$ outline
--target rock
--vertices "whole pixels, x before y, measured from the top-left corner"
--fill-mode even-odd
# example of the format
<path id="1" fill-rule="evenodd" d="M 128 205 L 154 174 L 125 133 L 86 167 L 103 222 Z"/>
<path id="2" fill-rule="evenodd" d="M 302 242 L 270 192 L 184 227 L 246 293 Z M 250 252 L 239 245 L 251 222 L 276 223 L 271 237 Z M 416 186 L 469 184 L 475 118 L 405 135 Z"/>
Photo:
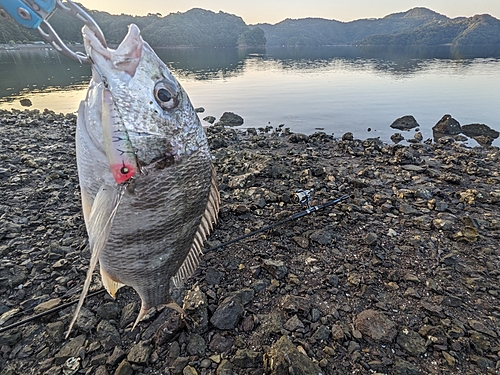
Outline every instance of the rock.
<path id="1" fill-rule="evenodd" d="M 232 359 L 232 363 L 236 366 L 243 368 L 253 368 L 262 367 L 263 363 L 263 357 L 262 353 L 254 351 L 247 349 L 238 349 L 235 355 Z"/>
<path id="2" fill-rule="evenodd" d="M 83 307 L 82 307 L 79 314 L 77 319 L 75 325 L 78 329 L 84 332 L 89 332 L 94 329 L 95 329 L 98 320 L 94 314 L 89 310 Z"/>
<path id="3" fill-rule="evenodd" d="M 96 331 L 98 340 L 100 341 L 104 348 L 109 349 L 113 348 L 122 344 L 120 335 L 118 331 L 109 321 L 105 320 L 101 320 L 101 322 L 97 326 Z"/>
<path id="4" fill-rule="evenodd" d="M 240 116 L 232 112 L 224 112 L 220 119 L 219 120 L 218 124 L 225 126 L 239 126 L 243 124 L 244 123 L 244 119 Z"/>
<path id="5" fill-rule="evenodd" d="M 194 367 L 187 365 L 183 370 L 182 374 L 185 375 L 198 375 L 198 373 Z"/>
<path id="6" fill-rule="evenodd" d="M 361 312 L 356 318 L 354 322 L 356 329 L 364 335 L 368 336 L 375 341 L 386 343 L 392 342 L 395 338 L 397 334 L 396 326 L 383 312 L 370 309 Z"/>
<path id="7" fill-rule="evenodd" d="M 311 240 L 318 243 L 322 245 L 329 245 L 332 241 L 333 238 L 330 232 L 324 230 L 320 230 L 312 233 L 310 237 Z"/>
<path id="8" fill-rule="evenodd" d="M 12 329 L 7 331 L 0 334 L 0 347 L 5 345 L 6 346 L 14 346 L 17 342 L 21 341 L 22 336 L 20 331 L 16 329 Z"/>
<path id="9" fill-rule="evenodd" d="M 456 135 L 461 133 L 462 131 L 461 127 L 458 121 L 451 117 L 451 115 L 447 114 L 446 113 L 436 125 L 432 128 L 433 132 L 435 132 L 444 135 Z"/>
<path id="10" fill-rule="evenodd" d="M 59 298 L 55 298 L 39 304 L 40 305 L 35 306 L 34 311 L 37 314 L 39 314 L 50 310 L 56 307 L 61 304 L 61 299 Z"/>
<path id="11" fill-rule="evenodd" d="M 351 132 L 347 132 L 343 134 L 342 139 L 344 141 L 352 141 L 354 140 L 353 133 Z"/>
<path id="12" fill-rule="evenodd" d="M 460 128 L 462 129 L 462 133 L 469 137 L 474 138 L 478 136 L 488 137 L 494 139 L 499 138 L 500 134 L 498 131 L 492 129 L 488 126 L 484 124 L 466 124 L 468 125 L 464 125 Z"/>
<path id="13" fill-rule="evenodd" d="M 102 319 L 106 319 L 108 320 L 112 319 L 115 320 L 119 318 L 121 312 L 118 304 L 114 302 L 108 302 L 99 306 L 96 311 L 97 315 Z"/>
<path id="14" fill-rule="evenodd" d="M 175 358 L 170 367 L 170 371 L 171 371 L 173 375 L 178 375 L 182 374 L 183 369 L 187 366 L 190 360 L 189 357 L 179 357 Z"/>
<path id="15" fill-rule="evenodd" d="M 138 313 L 139 304 L 136 302 L 132 302 L 128 304 L 122 309 L 120 321 L 120 326 L 123 328 L 127 326 L 129 324 L 135 321 L 136 317 Z"/>
<path id="16" fill-rule="evenodd" d="M 134 372 L 132 367 L 130 363 L 125 360 L 123 360 L 117 368 L 114 373 L 114 375 L 133 375 Z"/>
<path id="17" fill-rule="evenodd" d="M 307 143 L 308 141 L 308 136 L 304 134 L 300 133 L 293 133 L 295 134 L 291 134 L 288 139 L 290 143 Z"/>
<path id="18" fill-rule="evenodd" d="M 49 336 L 57 343 L 61 342 L 63 340 L 64 330 L 64 323 L 61 321 L 56 321 L 58 322 L 48 323 L 46 326 L 46 331 Z"/>
<path id="19" fill-rule="evenodd" d="M 106 362 L 108 365 L 115 366 L 121 361 L 125 358 L 126 354 L 119 346 L 115 347 L 112 353 L 108 357 Z"/>
<path id="20" fill-rule="evenodd" d="M 279 280 L 285 279 L 284 278 L 288 272 L 288 270 L 283 261 L 279 260 L 275 260 L 267 259 L 263 261 L 263 267 L 274 277 Z"/>
<path id="21" fill-rule="evenodd" d="M 421 373 L 417 366 L 410 362 L 401 359 L 397 357 L 396 358 L 394 368 L 395 373 L 398 375 L 421 375 Z"/>
<path id="22" fill-rule="evenodd" d="M 323 341 L 328 341 L 331 332 L 326 326 L 322 325 L 320 325 L 314 333 L 313 332 L 312 338 L 316 340 Z"/>
<path id="23" fill-rule="evenodd" d="M 416 332 L 407 328 L 405 328 L 399 332 L 397 339 L 397 343 L 406 351 L 411 355 L 417 357 L 424 353 L 425 353 L 426 349 L 425 344 L 425 340 Z"/>
<path id="24" fill-rule="evenodd" d="M 205 108 L 203 107 L 197 107 L 196 109 L 195 107 L 195 112 L 198 113 L 203 113 L 205 112 Z"/>
<path id="25" fill-rule="evenodd" d="M 268 353 L 264 355 L 264 366 L 266 373 L 270 375 L 299 374 L 318 375 L 323 373 L 320 367 L 315 363 L 306 355 L 298 350 L 290 340 L 288 336 L 284 335 L 276 342 L 272 346 Z"/>
<path id="26" fill-rule="evenodd" d="M 227 352 L 232 348 L 234 341 L 231 337 L 227 337 L 222 335 L 219 333 L 215 333 L 210 342 L 209 346 L 210 350 L 214 352 L 223 353 Z"/>
<path id="27" fill-rule="evenodd" d="M 211 285 L 216 285 L 220 284 L 221 281 L 224 276 L 224 273 L 217 270 L 214 268 L 210 267 L 206 269 L 205 276 L 206 281 Z"/>
<path id="28" fill-rule="evenodd" d="M 397 144 L 405 139 L 400 133 L 395 133 L 389 138 L 396 144 Z"/>
<path id="29" fill-rule="evenodd" d="M 292 332 L 298 329 L 299 328 L 304 328 L 304 325 L 300 320 L 297 315 L 295 315 L 287 321 L 283 326 L 285 329 Z"/>
<path id="30" fill-rule="evenodd" d="M 151 346 L 142 341 L 132 347 L 127 357 L 127 361 L 133 363 L 139 364 L 140 365 L 146 365 L 152 352 Z"/>
<path id="31" fill-rule="evenodd" d="M 99 366 L 98 366 L 95 372 L 95 375 L 109 375 L 109 373 L 105 365 L 101 365 Z"/>
<path id="32" fill-rule="evenodd" d="M 71 357 L 78 357 L 79 355 L 80 349 L 85 345 L 86 335 L 82 334 L 72 339 L 61 348 L 55 355 L 55 361 L 56 365 L 60 365 L 64 363 Z"/>
<path id="33" fill-rule="evenodd" d="M 224 300 L 218 306 L 216 310 L 210 320 L 213 325 L 219 329 L 225 330 L 229 330 L 234 329 L 243 315 L 244 311 L 243 306 L 238 298 L 233 297 L 224 298 Z"/>
<path id="34" fill-rule="evenodd" d="M 29 107 L 32 106 L 32 102 L 31 100 L 27 98 L 22 98 L 24 99 L 20 99 L 20 102 L 21 106 L 25 107 Z"/>
<path id="35" fill-rule="evenodd" d="M 420 126 L 412 115 L 407 115 L 402 117 L 395 120 L 394 121 L 390 126 L 392 128 L 400 130 L 409 130 Z"/>
<path id="36" fill-rule="evenodd" d="M 192 356 L 204 357 L 206 350 L 206 345 L 205 341 L 202 336 L 196 333 L 194 333 L 189 336 L 187 346 L 187 352 Z"/>
<path id="37" fill-rule="evenodd" d="M 205 116 L 207 117 L 203 118 L 203 120 L 211 124 L 215 124 L 214 123 L 216 120 L 217 119 L 213 116 Z"/>
<path id="38" fill-rule="evenodd" d="M 192 329 L 196 332 L 201 334 L 205 333 L 208 329 L 208 305 L 207 298 L 206 294 L 201 291 L 197 285 L 194 289 L 188 291 L 183 303 L 183 308 L 186 314 L 190 321 Z"/>

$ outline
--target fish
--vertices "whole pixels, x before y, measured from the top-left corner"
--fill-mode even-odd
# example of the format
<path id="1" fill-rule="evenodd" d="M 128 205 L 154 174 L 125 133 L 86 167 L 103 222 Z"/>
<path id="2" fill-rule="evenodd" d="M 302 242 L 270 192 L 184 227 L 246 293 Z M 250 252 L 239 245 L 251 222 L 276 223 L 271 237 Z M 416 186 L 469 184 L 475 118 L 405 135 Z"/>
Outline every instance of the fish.
<path id="1" fill-rule="evenodd" d="M 119 288 L 126 285 L 132 287 L 141 298 L 141 308 L 132 330 L 152 307 L 165 306 L 182 311 L 169 294 L 171 285 L 180 286 L 197 269 L 202 253 L 203 244 L 217 220 L 220 203 L 216 174 L 204 129 L 187 94 L 169 69 L 142 37 L 139 29 L 135 24 L 131 24 L 125 37 L 116 49 L 107 48 L 87 25 L 82 30 L 85 50 L 92 62 L 92 77 L 85 99 L 80 104 L 77 118 L 76 141 L 77 165 L 83 214 L 88 235 L 91 254 L 90 263 L 80 299 L 66 335 L 67 338 L 75 322 L 91 283 L 94 271 L 98 263 L 102 282 L 108 293 L 114 298 Z"/>

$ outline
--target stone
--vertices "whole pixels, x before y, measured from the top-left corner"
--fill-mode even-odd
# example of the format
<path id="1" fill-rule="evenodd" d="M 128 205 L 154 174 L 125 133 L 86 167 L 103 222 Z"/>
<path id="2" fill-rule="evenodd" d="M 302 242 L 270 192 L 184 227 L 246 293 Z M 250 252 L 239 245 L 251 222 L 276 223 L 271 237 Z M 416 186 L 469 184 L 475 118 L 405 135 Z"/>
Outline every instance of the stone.
<path id="1" fill-rule="evenodd" d="M 253 368 L 262 367 L 263 363 L 263 357 L 262 353 L 250 350 L 251 349 L 238 349 L 235 355 L 232 359 L 232 363 L 236 366 L 243 368 Z"/>
<path id="2" fill-rule="evenodd" d="M 324 325 L 320 325 L 313 334 L 312 337 L 313 339 L 321 341 L 326 341 L 329 339 L 331 331 L 325 326 Z"/>
<path id="3" fill-rule="evenodd" d="M 288 272 L 288 270 L 283 261 L 279 260 L 275 260 L 267 259 L 263 261 L 263 266 L 271 275 L 277 279 L 281 280 L 285 277 Z"/>
<path id="4" fill-rule="evenodd" d="M 397 144 L 404 140 L 406 138 L 399 133 L 395 133 L 389 138 L 396 144 Z"/>
<path id="5" fill-rule="evenodd" d="M 421 355 L 426 352 L 425 339 L 421 337 L 418 333 L 408 328 L 404 328 L 404 329 L 400 331 L 397 337 L 397 343 L 406 351 L 411 355 L 417 357 Z"/>
<path id="6" fill-rule="evenodd" d="M 421 375 L 420 371 L 416 365 L 412 363 L 396 357 L 395 363 L 394 366 L 394 370 L 395 374 L 400 375 Z"/>
<path id="7" fill-rule="evenodd" d="M 234 329 L 243 315 L 244 309 L 239 299 L 232 297 L 225 298 L 218 306 L 216 310 L 210 320 L 210 321 L 216 328 L 224 330 L 229 330 Z"/>
<path id="8" fill-rule="evenodd" d="M 96 329 L 97 337 L 105 349 L 110 349 L 116 346 L 121 346 L 121 338 L 119 333 L 115 326 L 112 325 L 109 321 L 105 320 L 101 320 Z"/>
<path id="9" fill-rule="evenodd" d="M 480 124 L 476 123 L 474 124 L 470 124 L 464 125 L 461 127 L 462 133 L 469 137 L 475 138 L 475 137 L 479 136 L 488 137 L 494 139 L 498 138 L 500 135 L 500 133 L 497 131 L 484 124 Z"/>
<path id="10" fill-rule="evenodd" d="M 64 323 L 61 321 L 56 321 L 58 322 L 48 323 L 46 326 L 46 331 L 49 336 L 57 343 L 62 341 L 63 340 L 64 330 Z"/>
<path id="11" fill-rule="evenodd" d="M 60 298 L 55 298 L 41 303 L 33 308 L 36 315 L 37 314 L 43 313 L 52 309 L 56 307 L 62 303 L 60 302 L 62 302 Z"/>
<path id="12" fill-rule="evenodd" d="M 120 316 L 120 312 L 121 312 L 118 304 L 114 302 L 108 302 L 99 306 L 96 311 L 97 314 L 100 318 L 109 320 L 112 319 L 117 320 Z"/>
<path id="13" fill-rule="evenodd" d="M 94 375 L 109 375 L 109 373 L 105 365 L 101 365 L 97 367 Z"/>
<path id="14" fill-rule="evenodd" d="M 299 328 L 304 328 L 304 325 L 300 320 L 297 315 L 295 315 L 287 321 L 282 327 L 289 331 L 294 331 L 298 329 Z"/>
<path id="15" fill-rule="evenodd" d="M 12 329 L 0 334 L 0 347 L 5 345 L 6 346 L 13 346 L 18 342 L 21 340 L 22 336 L 20 331 L 16 329 Z"/>
<path id="16" fill-rule="evenodd" d="M 307 143 L 308 141 L 308 137 L 306 134 L 298 133 L 293 133 L 295 134 L 291 134 L 288 139 L 290 143 Z"/>
<path id="17" fill-rule="evenodd" d="M 206 349 L 206 344 L 204 338 L 200 335 L 196 333 L 194 333 L 189 336 L 187 346 L 186 348 L 189 355 L 194 356 L 202 357 L 205 355 Z"/>
<path id="18" fill-rule="evenodd" d="M 432 128 L 433 132 L 438 133 L 444 135 L 454 135 L 461 134 L 462 130 L 459 122 L 453 118 L 448 113 L 441 118 L 436 125 Z"/>
<path id="19" fill-rule="evenodd" d="M 106 362 L 108 365 L 115 366 L 121 361 L 125 358 L 126 354 L 120 347 L 116 346 L 111 354 L 112 355 L 109 355 Z"/>
<path id="20" fill-rule="evenodd" d="M 130 363 L 125 360 L 123 360 L 119 365 L 116 370 L 115 369 L 114 375 L 133 375 L 134 371 Z"/>
<path id="21" fill-rule="evenodd" d="M 394 121 L 390 126 L 391 128 L 401 130 L 409 130 L 420 126 L 412 115 L 407 115 L 402 117 L 395 120 Z"/>
<path id="22" fill-rule="evenodd" d="M 391 343 L 397 335 L 396 324 L 389 319 L 383 312 L 370 309 L 361 312 L 356 318 L 354 323 L 357 330 L 359 330 L 362 334 L 371 338 L 375 341 L 386 343 Z"/>
<path id="23" fill-rule="evenodd" d="M 187 366 L 190 360 L 189 357 L 178 357 L 176 358 L 175 358 L 170 367 L 170 370 L 173 375 L 178 375 L 182 374 L 183 369 Z"/>
<path id="24" fill-rule="evenodd" d="M 223 336 L 223 335 L 219 333 L 215 333 L 210 342 L 209 346 L 210 350 L 214 352 L 221 353 L 228 352 L 232 348 L 234 340 L 230 337 Z"/>
<path id="25" fill-rule="evenodd" d="M 264 366 L 266 374 L 272 375 L 293 374 L 299 374 L 318 375 L 323 373 L 319 365 L 315 363 L 305 354 L 299 351 L 295 345 L 291 342 L 289 336 L 283 335 L 278 341 L 273 344 L 268 353 L 264 354 Z"/>
<path id="26" fill-rule="evenodd" d="M 125 305 L 121 312 L 120 325 L 123 328 L 130 324 L 134 322 L 138 313 L 139 304 L 136 302 L 132 302 L 126 305 Z"/>
<path id="27" fill-rule="evenodd" d="M 333 238 L 331 234 L 327 231 L 323 230 L 319 230 L 312 233 L 310 237 L 311 240 L 318 243 L 322 245 L 329 245 L 332 241 Z"/>
<path id="28" fill-rule="evenodd" d="M 240 116 L 232 112 L 224 112 L 220 119 L 219 120 L 218 124 L 226 126 L 238 126 L 243 125 L 244 121 L 244 119 Z"/>
<path id="29" fill-rule="evenodd" d="M 182 374 L 185 375 L 198 375 L 198 374 L 197 370 L 193 367 L 188 365 L 183 370 Z"/>
<path id="30" fill-rule="evenodd" d="M 191 328 L 196 332 L 202 334 L 208 331 L 208 303 L 206 294 L 200 290 L 198 286 L 188 291 L 184 299 L 183 304 L 183 309 L 189 319 Z"/>
<path id="31" fill-rule="evenodd" d="M 216 120 L 217 119 L 213 116 L 207 116 L 203 118 L 203 120 L 211 124 L 215 124 L 214 123 Z"/>
<path id="32" fill-rule="evenodd" d="M 129 353 L 127 356 L 127 361 L 133 363 L 142 365 L 146 365 L 152 352 L 151 346 L 142 341 L 135 345 L 131 348 Z"/>
<path id="33" fill-rule="evenodd" d="M 66 362 L 67 359 L 71 357 L 78 357 L 79 355 L 80 349 L 85 345 L 86 335 L 82 334 L 72 339 L 61 348 L 54 356 L 56 365 L 60 365 Z"/>

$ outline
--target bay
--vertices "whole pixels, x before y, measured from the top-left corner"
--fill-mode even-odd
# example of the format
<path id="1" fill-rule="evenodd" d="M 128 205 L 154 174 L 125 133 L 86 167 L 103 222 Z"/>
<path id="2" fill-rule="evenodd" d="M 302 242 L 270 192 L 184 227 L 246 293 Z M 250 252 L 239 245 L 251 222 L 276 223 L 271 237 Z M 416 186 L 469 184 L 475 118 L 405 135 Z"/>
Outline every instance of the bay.
<path id="1" fill-rule="evenodd" d="M 406 115 L 414 115 L 425 138 L 432 138 L 432 128 L 444 114 L 450 114 L 462 124 L 482 123 L 500 131 L 500 51 L 498 47 L 486 47 L 458 50 L 447 46 L 425 47 L 359 47 L 333 46 L 317 48 L 268 48 L 264 50 L 224 49 L 159 49 L 158 54 L 172 70 L 188 93 L 195 107 L 204 107 L 206 111 L 200 117 L 212 115 L 218 118 L 226 111 L 236 112 L 245 119 L 244 127 L 259 127 L 284 125 L 295 132 L 312 133 L 318 129 L 338 137 L 349 131 L 357 138 L 379 137 L 388 143 L 394 131 L 389 125 L 397 118 Z M 64 113 L 76 111 L 79 103 L 85 96 L 86 87 L 90 78 L 90 68 L 71 61 L 50 49 L 0 50 L 0 109 L 22 108 L 20 98 L 29 98 L 33 104 L 31 109 L 48 109 Z M 405 138 L 413 138 L 414 131 L 402 132 Z M 469 139 L 467 145 L 476 146 L 475 141 Z M 500 145 L 498 138 L 493 144 Z"/>

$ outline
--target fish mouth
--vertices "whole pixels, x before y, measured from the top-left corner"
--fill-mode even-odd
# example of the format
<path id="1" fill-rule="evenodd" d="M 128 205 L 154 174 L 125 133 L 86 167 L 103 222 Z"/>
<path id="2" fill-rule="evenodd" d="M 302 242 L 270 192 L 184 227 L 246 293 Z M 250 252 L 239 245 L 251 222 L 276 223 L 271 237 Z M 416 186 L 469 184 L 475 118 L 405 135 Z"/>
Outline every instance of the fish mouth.
<path id="1" fill-rule="evenodd" d="M 116 50 L 106 47 L 100 40 L 94 31 L 87 26 L 83 27 L 82 32 L 84 40 L 85 51 L 92 61 L 93 68 L 96 68 L 101 76 L 103 75 L 107 76 L 112 74 L 125 73 L 130 77 L 134 76 L 141 60 L 143 46 L 144 42 L 140 34 L 140 30 L 135 24 L 131 24 L 127 34 Z"/>

